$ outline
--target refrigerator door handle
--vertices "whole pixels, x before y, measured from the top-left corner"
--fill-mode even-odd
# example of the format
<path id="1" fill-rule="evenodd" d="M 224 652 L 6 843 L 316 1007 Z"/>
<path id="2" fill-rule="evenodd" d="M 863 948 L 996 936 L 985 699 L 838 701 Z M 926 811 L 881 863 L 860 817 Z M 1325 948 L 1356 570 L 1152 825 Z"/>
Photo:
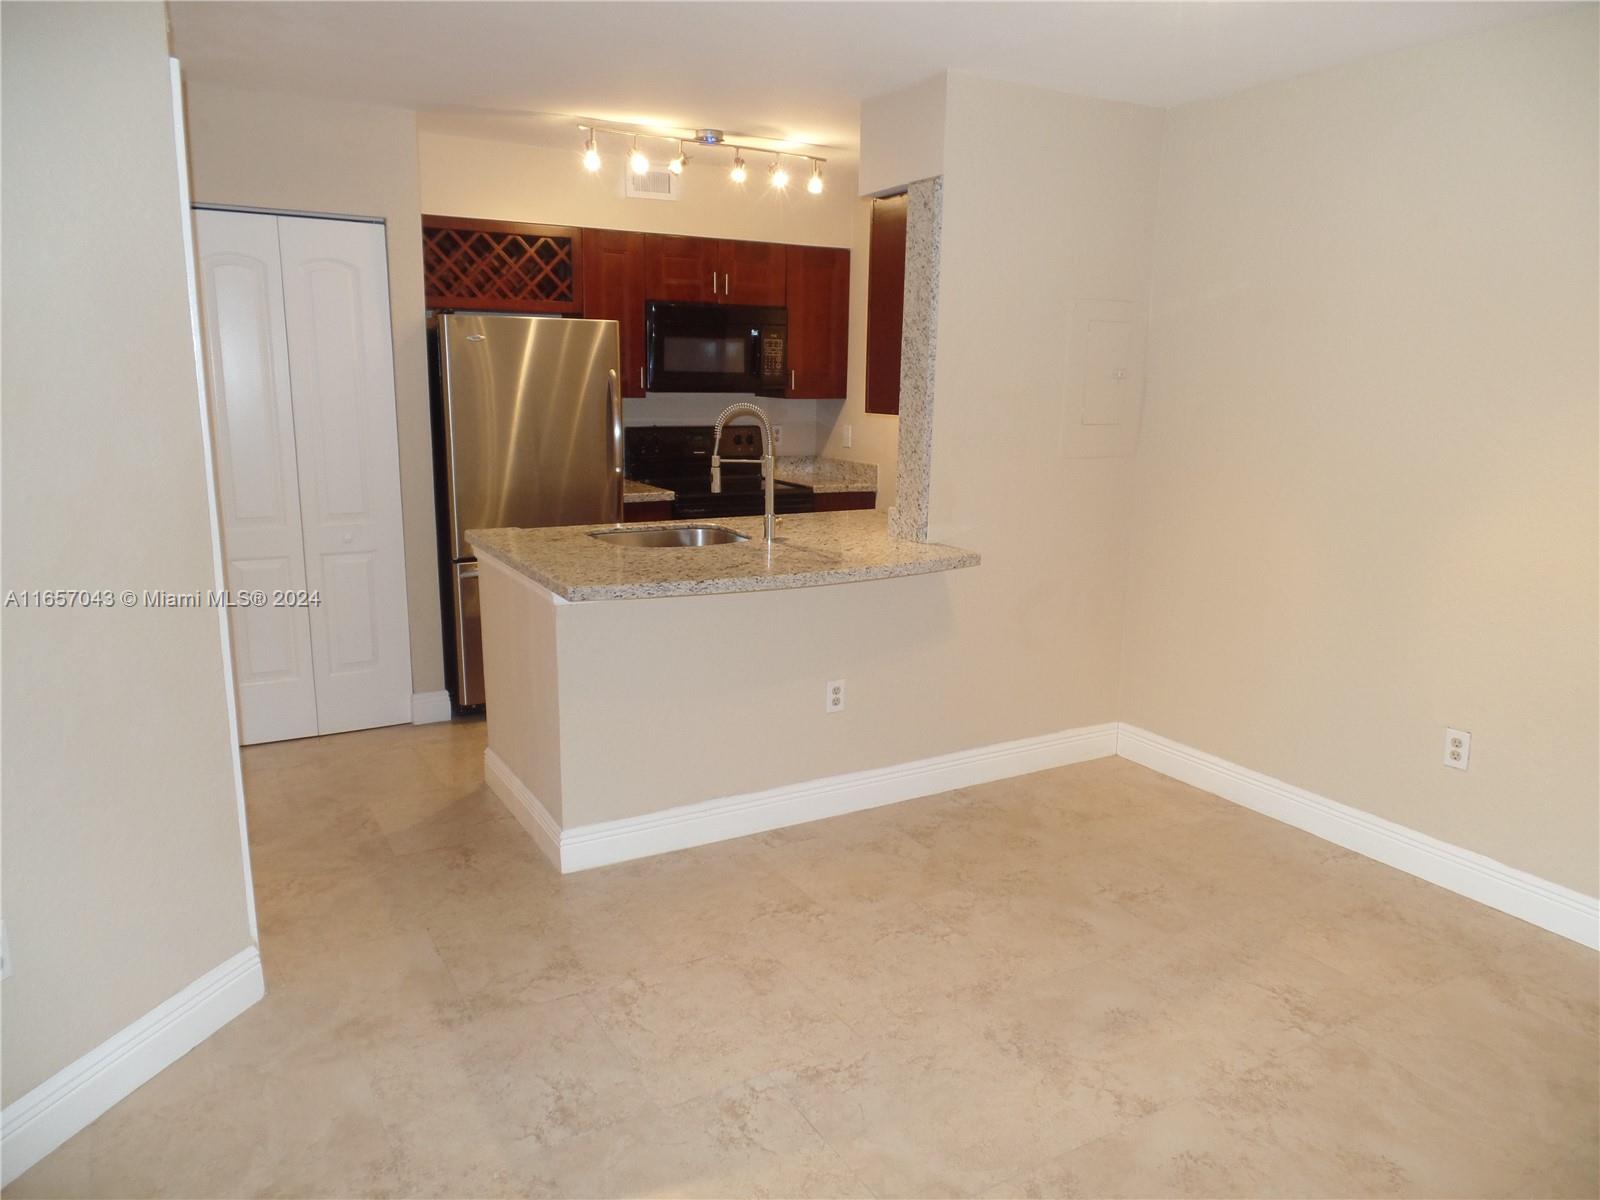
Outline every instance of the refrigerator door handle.
<path id="1" fill-rule="evenodd" d="M 624 488 L 624 439 L 621 394 L 617 370 L 608 370 L 607 385 L 612 437 L 612 455 L 617 493 L 617 506 L 616 519 L 619 523 L 623 517 Z"/>

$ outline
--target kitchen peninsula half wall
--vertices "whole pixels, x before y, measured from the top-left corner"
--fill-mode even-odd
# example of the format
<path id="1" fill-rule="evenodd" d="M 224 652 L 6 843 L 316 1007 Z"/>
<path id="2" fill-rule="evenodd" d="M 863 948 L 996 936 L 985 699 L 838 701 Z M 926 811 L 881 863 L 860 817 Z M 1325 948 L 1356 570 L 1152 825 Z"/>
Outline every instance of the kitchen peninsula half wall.
<path id="1" fill-rule="evenodd" d="M 983 655 L 982 641 L 956 613 L 969 608 L 979 555 L 961 548 L 893 539 L 884 513 L 865 511 L 784 516 L 769 547 L 761 539 L 761 518 L 731 518 L 715 524 L 748 540 L 682 548 L 620 546 L 589 534 L 615 528 L 471 531 L 480 566 L 488 731 L 486 781 L 564 872 L 754 832 L 951 787 L 944 776 L 897 770 L 970 737 L 971 713 L 959 700 L 959 681 Z M 870 787 L 795 787 L 861 773 L 874 776 Z"/>

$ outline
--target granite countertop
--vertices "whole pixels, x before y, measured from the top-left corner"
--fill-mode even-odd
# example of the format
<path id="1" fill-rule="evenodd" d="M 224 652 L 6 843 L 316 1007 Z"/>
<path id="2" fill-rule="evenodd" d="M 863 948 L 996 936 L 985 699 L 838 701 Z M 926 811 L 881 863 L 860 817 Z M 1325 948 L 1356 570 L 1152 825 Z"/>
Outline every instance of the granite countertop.
<path id="1" fill-rule="evenodd" d="M 807 486 L 818 492 L 875 492 L 877 488 L 877 465 L 815 456 L 780 456 L 777 460 L 775 476 L 779 481 Z"/>
<path id="2" fill-rule="evenodd" d="M 592 530 L 617 528 L 609 525 L 521 529 L 468 530 L 466 537 L 481 558 L 490 557 L 571 602 L 789 589 L 937 572 L 978 565 L 978 553 L 944 545 L 897 540 L 889 536 L 885 513 L 866 510 L 782 516 L 770 551 L 761 537 L 761 517 L 736 517 L 707 522 L 662 522 L 659 526 L 704 523 L 722 525 L 749 536 L 750 541 L 693 548 L 658 548 L 614 545 L 588 536 Z"/>
<path id="3" fill-rule="evenodd" d="M 670 502 L 676 498 L 673 491 L 625 478 L 623 490 L 623 503 Z"/>

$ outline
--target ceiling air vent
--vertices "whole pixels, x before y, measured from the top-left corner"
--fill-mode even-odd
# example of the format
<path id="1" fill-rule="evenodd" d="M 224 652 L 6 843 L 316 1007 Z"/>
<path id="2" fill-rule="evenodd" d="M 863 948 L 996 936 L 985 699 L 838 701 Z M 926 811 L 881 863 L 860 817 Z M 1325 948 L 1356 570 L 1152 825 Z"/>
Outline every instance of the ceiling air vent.
<path id="1" fill-rule="evenodd" d="M 625 172 L 625 195 L 630 198 L 662 200 L 677 200 L 678 196 L 673 174 L 666 170 L 652 170 L 644 174 L 637 175 L 630 171 Z"/>

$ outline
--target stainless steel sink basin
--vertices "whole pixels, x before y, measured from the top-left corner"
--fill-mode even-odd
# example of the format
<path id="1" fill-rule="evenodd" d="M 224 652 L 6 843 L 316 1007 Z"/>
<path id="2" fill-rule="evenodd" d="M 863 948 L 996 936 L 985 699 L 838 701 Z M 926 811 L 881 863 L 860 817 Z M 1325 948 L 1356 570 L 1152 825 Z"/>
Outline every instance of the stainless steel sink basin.
<path id="1" fill-rule="evenodd" d="M 698 547 L 747 541 L 748 537 L 726 528 L 712 525 L 689 525 L 663 528 L 623 528 L 591 531 L 590 536 L 613 545 L 647 547 Z"/>

